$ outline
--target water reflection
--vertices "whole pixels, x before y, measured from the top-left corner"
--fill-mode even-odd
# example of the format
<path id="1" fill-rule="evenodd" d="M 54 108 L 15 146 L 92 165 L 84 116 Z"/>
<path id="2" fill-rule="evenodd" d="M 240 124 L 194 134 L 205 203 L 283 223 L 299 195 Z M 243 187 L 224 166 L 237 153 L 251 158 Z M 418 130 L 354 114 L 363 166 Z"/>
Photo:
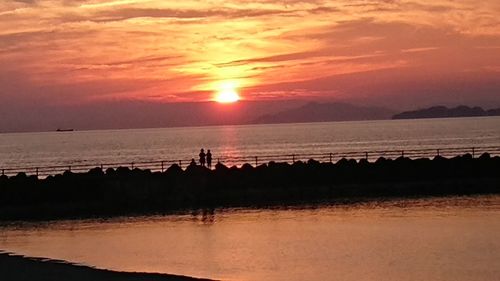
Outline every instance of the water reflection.
<path id="1" fill-rule="evenodd" d="M 0 134 L 0 166 L 5 167 L 29 166 L 66 165 L 77 162 L 90 164 L 109 163 L 127 163 L 145 161 L 190 159 L 198 154 L 200 148 L 211 149 L 216 163 L 218 157 L 228 155 L 233 157 L 250 156 L 296 154 L 308 154 L 316 152 L 374 151 L 425 148 L 496 146 L 500 145 L 500 116 L 486 118 L 458 118 L 423 120 L 400 120 L 291 124 L 240 126 L 225 126 L 198 128 L 177 128 L 101 131 L 78 131 L 63 135 L 56 133 Z"/>
<path id="2" fill-rule="evenodd" d="M 500 274 L 498 263 L 500 257 L 500 196 L 479 196 L 426 199 L 360 202 L 355 204 L 327 206 L 308 206 L 266 209 L 205 209 L 177 215 L 112 219 L 101 221 L 86 220 L 2 227 L 0 233 L 0 249 L 36 256 L 52 257 L 116 270 L 161 272 L 229 280 L 439 280 L 495 280 Z"/>
<path id="3" fill-rule="evenodd" d="M 220 147 L 220 151 L 218 151 L 217 162 L 222 161 L 225 165 L 230 166 L 240 163 L 239 159 L 243 157 L 241 149 L 244 145 L 242 142 L 244 140 L 244 136 L 241 136 L 237 127 L 233 126 L 223 126 L 220 131 L 220 136 L 224 141 L 223 145 Z"/>
<path id="4" fill-rule="evenodd" d="M 208 208 L 210 209 L 195 210 L 191 212 L 191 220 L 195 222 L 200 222 L 207 225 L 214 224 L 216 219 L 215 210 L 214 208 Z"/>

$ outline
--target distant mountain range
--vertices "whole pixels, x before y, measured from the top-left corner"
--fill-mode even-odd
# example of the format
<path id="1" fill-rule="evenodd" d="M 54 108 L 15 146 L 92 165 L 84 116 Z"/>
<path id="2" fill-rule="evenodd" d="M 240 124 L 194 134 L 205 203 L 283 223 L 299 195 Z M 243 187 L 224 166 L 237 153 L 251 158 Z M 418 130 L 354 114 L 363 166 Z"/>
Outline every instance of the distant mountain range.
<path id="1" fill-rule="evenodd" d="M 406 111 L 392 116 L 392 119 L 408 119 L 431 118 L 439 118 L 462 117 L 491 116 L 500 116 L 500 108 L 488 110 L 484 110 L 483 108 L 479 107 L 470 107 L 462 105 L 457 107 L 452 108 L 448 108 L 444 106 L 436 106 L 428 108 L 411 111 Z"/>
<path id="2" fill-rule="evenodd" d="M 302 100 L 274 100 L 272 101 L 244 101 L 226 105 L 213 102 L 167 103 L 144 102 L 136 101 L 108 102 L 93 104 L 51 106 L 32 108 L 28 107 L 22 111 L 12 107 L 6 107 L 0 103 L 0 131 L 9 132 L 34 131 L 54 131 L 58 128 L 73 128 L 77 130 L 171 127 L 226 125 L 261 124 L 272 123 L 292 123 L 315 122 L 395 119 L 459 117 L 466 116 L 485 116 L 500 115 L 500 108 L 486 111 L 479 107 L 473 107 L 461 106 L 449 109 L 443 106 L 439 106 L 396 114 L 397 112 L 386 108 L 355 105 L 341 102 L 310 102 Z"/>
<path id="3" fill-rule="evenodd" d="M 311 122 L 343 121 L 366 120 L 389 119 L 395 112 L 384 108 L 356 106 L 351 104 L 335 102 L 336 103 L 321 103 L 311 102 L 301 106 L 276 113 L 263 115 L 253 120 L 252 123 L 262 124 L 265 123 L 288 123 Z"/>
<path id="4" fill-rule="evenodd" d="M 292 123 L 383 119 L 389 119 L 397 112 L 382 108 L 358 106 L 346 103 L 336 102 L 328 102 L 322 103 L 299 100 L 276 100 L 274 101 L 244 101 L 226 105 L 213 102 L 171 103 L 160 103 L 132 101 L 113 102 L 98 104 L 66 106 L 49 106 L 29 111 L 29 114 L 6 108 L 2 112 L 3 116 L 0 120 L 0 130 L 9 131 L 54 131 L 58 128 L 72 128 L 76 130 L 138 128 L 169 127 L 228 125 L 256 124 L 273 123 Z"/>

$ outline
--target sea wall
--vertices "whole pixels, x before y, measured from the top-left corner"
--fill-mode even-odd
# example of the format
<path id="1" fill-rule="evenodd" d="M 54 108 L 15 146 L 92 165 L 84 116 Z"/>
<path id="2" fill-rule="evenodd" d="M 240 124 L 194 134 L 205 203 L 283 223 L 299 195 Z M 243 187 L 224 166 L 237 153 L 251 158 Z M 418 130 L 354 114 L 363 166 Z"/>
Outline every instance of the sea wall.
<path id="1" fill-rule="evenodd" d="M 184 170 L 175 164 L 162 173 L 146 170 L 123 168 L 102 170 L 98 167 L 86 173 L 72 173 L 68 171 L 63 174 L 40 179 L 21 173 L 13 177 L 0 176 L 0 220 L 35 220 L 161 213 L 180 210 L 240 206 L 261 206 L 299 204 L 311 204 L 319 202 L 346 202 L 373 198 L 459 195 L 500 193 L 500 157 L 491 157 L 486 153 L 475 159 L 469 154 L 452 158 L 412 159 L 401 157 L 393 160 L 381 158 L 374 162 L 343 159 L 335 163 L 322 163 L 312 160 L 292 164 L 272 162 L 254 167 L 249 164 L 230 168 L 218 163 L 214 170 L 193 165 Z"/>

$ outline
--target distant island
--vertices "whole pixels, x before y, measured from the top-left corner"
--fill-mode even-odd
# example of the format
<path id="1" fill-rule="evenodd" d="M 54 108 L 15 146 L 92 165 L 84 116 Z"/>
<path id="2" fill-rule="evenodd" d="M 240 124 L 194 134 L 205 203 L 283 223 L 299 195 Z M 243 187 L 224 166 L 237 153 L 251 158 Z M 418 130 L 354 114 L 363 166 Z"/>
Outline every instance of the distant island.
<path id="1" fill-rule="evenodd" d="M 492 116 L 500 116 L 500 108 L 495 109 L 485 110 L 480 107 L 470 107 L 462 105 L 452 108 L 448 108 L 444 106 L 436 106 L 428 108 L 411 111 L 406 111 L 392 116 L 392 119 L 409 119 L 432 118 L 441 118 L 464 117 L 469 117 Z"/>
<path id="2" fill-rule="evenodd" d="M 84 105 L 63 107 L 59 106 L 48 107 L 34 115 L 26 115 L 26 122 L 18 123 L 17 112 L 6 113 L 2 111 L 3 116 L 0 120 L 0 132 L 23 132 L 48 131 L 67 132 L 74 128 L 79 131 L 92 130 L 181 127 L 261 124 L 296 123 L 348 121 L 401 119 L 420 118 L 434 118 L 480 116 L 495 116 L 500 115 L 500 109 L 485 110 L 479 107 L 473 107 L 461 106 L 449 109 L 443 106 L 436 106 L 425 109 L 403 112 L 389 108 L 375 106 L 352 104 L 346 102 L 334 101 L 313 102 L 305 100 L 290 100 L 241 101 L 233 104 L 222 104 L 215 102 L 196 102 L 158 103 L 142 101 L 123 101 L 119 103 L 108 102 L 95 105 Z"/>

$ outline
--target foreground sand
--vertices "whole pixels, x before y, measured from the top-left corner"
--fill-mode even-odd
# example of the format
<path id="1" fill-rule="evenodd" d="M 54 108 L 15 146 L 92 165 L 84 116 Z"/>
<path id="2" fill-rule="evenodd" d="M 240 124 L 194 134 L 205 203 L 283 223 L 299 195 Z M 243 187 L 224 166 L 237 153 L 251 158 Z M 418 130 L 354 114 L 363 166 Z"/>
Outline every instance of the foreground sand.
<path id="1" fill-rule="evenodd" d="M 188 277 L 163 274 L 136 273 L 118 272 L 114 271 L 97 269 L 85 266 L 71 264 L 61 261 L 36 258 L 29 258 L 0 252 L 0 280 L 5 281 L 53 281 L 57 280 L 88 281 L 98 281 L 102 280 L 111 281 L 117 280 L 132 281 L 152 280 L 155 281 L 180 281 L 209 280 L 207 279 L 199 279 Z"/>

